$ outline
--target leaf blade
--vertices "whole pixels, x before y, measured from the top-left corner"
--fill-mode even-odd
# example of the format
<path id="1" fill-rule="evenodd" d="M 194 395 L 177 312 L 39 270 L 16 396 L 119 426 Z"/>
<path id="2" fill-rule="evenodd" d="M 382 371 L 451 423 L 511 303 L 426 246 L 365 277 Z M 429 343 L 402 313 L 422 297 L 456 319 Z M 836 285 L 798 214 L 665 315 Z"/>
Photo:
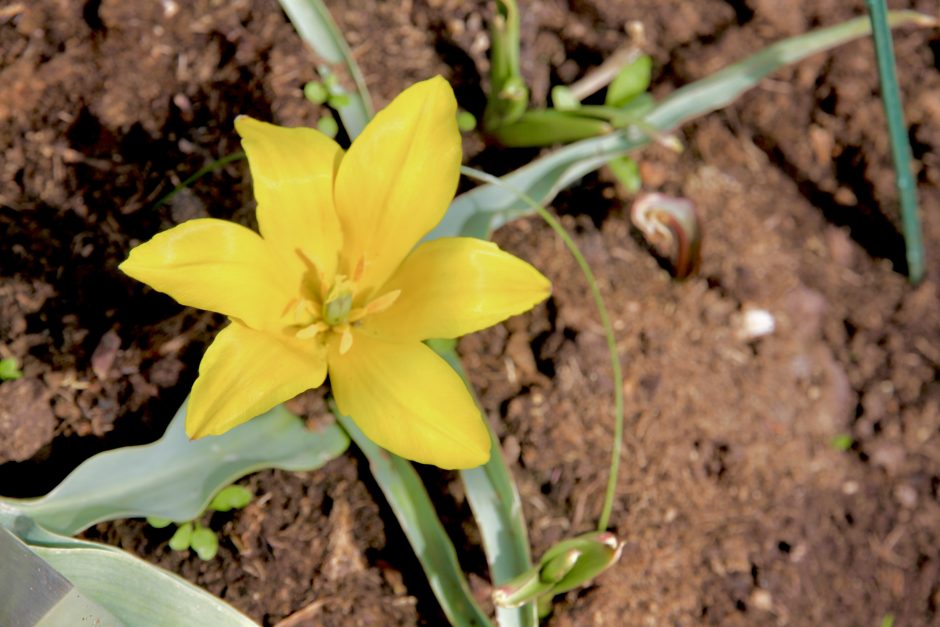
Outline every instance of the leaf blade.
<path id="1" fill-rule="evenodd" d="M 335 423 L 317 432 L 307 431 L 301 420 L 280 406 L 220 436 L 189 440 L 185 434 L 185 402 L 160 440 L 151 444 L 106 451 L 87 460 L 44 497 L 32 500 L 9 500 L 14 507 L 50 530 L 70 536 L 100 521 L 120 518 L 152 516 L 174 520 L 190 520 L 199 515 L 219 490 L 240 477 L 264 468 L 278 468 L 286 470 L 313 470 L 347 450 L 349 439 Z"/>

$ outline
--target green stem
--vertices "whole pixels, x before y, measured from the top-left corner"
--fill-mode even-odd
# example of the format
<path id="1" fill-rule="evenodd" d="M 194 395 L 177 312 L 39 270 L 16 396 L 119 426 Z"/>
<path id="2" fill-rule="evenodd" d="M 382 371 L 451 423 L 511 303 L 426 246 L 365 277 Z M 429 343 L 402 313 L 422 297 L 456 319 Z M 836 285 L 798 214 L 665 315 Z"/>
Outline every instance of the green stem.
<path id="1" fill-rule="evenodd" d="M 385 496 L 423 568 L 433 591 L 450 623 L 457 627 L 491 627 L 491 622 L 475 600 L 459 562 L 456 551 L 437 514 L 424 485 L 410 462 L 381 448 L 366 437 L 350 418 L 343 416 L 331 401 L 330 408 L 338 422 L 367 457 L 374 478 Z"/>
<path id="2" fill-rule="evenodd" d="M 503 457 L 499 442 L 488 420 L 484 420 L 491 437 L 491 456 L 487 463 L 479 467 L 460 471 L 469 503 L 481 535 L 493 585 L 497 587 L 505 584 L 530 569 L 532 565 L 526 528 L 521 501 L 510 471 Z M 536 607 L 534 602 L 511 608 L 496 606 L 497 623 L 501 627 L 534 627 L 538 625 Z M 428 340 L 427 345 L 440 355 L 461 377 L 482 412 L 482 407 L 456 352 L 456 340 Z"/>
<path id="3" fill-rule="evenodd" d="M 917 284 L 923 279 L 925 265 L 922 235 L 918 211 L 917 190 L 911 171 L 912 156 L 901 104 L 894 53 L 885 0 L 866 0 L 870 16 L 884 108 L 886 115 L 900 204 L 910 283 Z"/>
<path id="4" fill-rule="evenodd" d="M 176 186 L 168 193 L 162 197 L 154 204 L 153 209 L 157 209 L 166 203 L 181 191 L 191 185 L 200 178 L 221 168 L 228 164 L 245 158 L 245 153 L 241 151 L 236 151 L 208 164 Z"/>
<path id="5" fill-rule="evenodd" d="M 479 181 L 501 187 L 513 193 L 539 215 L 561 239 L 578 264 L 587 281 L 601 320 L 608 346 L 614 383 L 615 415 L 615 426 L 609 477 L 603 506 L 598 525 L 598 531 L 607 530 L 615 496 L 622 446 L 624 417 L 623 378 L 613 328 L 595 276 L 576 244 L 556 218 L 528 195 L 511 187 L 498 178 L 479 170 L 464 166 L 460 169 L 464 175 Z"/>

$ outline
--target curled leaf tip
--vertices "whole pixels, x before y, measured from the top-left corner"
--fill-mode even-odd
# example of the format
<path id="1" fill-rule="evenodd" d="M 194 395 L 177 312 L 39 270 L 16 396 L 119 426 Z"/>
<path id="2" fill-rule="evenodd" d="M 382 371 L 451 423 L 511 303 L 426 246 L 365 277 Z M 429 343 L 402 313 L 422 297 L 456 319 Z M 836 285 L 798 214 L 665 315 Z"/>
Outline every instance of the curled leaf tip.
<path id="1" fill-rule="evenodd" d="M 683 280 L 698 271 L 701 259 L 702 230 L 698 212 L 695 206 L 689 199 L 669 196 L 661 193 L 648 193 L 639 195 L 631 209 L 631 221 L 658 254 L 669 260 L 673 276 Z"/>

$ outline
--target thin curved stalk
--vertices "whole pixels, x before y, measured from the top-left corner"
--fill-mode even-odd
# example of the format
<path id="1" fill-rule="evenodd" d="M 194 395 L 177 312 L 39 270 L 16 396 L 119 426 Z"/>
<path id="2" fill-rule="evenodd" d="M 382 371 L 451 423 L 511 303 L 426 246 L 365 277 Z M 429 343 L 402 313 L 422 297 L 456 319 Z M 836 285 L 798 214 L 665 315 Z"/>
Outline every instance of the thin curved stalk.
<path id="1" fill-rule="evenodd" d="M 603 531 L 607 529 L 616 492 L 616 487 L 622 448 L 624 413 L 622 374 L 613 328 L 611 324 L 608 312 L 593 272 L 576 244 L 555 217 L 528 195 L 512 187 L 497 177 L 469 167 L 461 167 L 462 173 L 471 178 L 503 189 L 514 194 L 534 211 L 556 232 L 575 259 L 587 281 L 601 320 L 608 346 L 614 383 L 615 417 L 615 424 L 609 476 L 602 510 L 598 523 L 598 530 Z"/>

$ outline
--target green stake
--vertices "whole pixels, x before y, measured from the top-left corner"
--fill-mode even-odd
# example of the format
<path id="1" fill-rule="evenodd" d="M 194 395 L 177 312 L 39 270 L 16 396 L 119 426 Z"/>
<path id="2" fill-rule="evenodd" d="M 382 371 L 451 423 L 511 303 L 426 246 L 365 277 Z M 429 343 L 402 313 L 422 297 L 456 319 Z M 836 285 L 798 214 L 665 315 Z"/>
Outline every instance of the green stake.
<path id="1" fill-rule="evenodd" d="M 915 285 L 923 279 L 925 265 L 924 253 L 918 209 L 916 185 L 911 172 L 912 157 L 901 105 L 891 33 L 888 22 L 885 0 L 866 0 L 871 22 L 883 102 L 886 115 L 891 147 L 896 175 L 908 266 L 909 280 Z"/>

